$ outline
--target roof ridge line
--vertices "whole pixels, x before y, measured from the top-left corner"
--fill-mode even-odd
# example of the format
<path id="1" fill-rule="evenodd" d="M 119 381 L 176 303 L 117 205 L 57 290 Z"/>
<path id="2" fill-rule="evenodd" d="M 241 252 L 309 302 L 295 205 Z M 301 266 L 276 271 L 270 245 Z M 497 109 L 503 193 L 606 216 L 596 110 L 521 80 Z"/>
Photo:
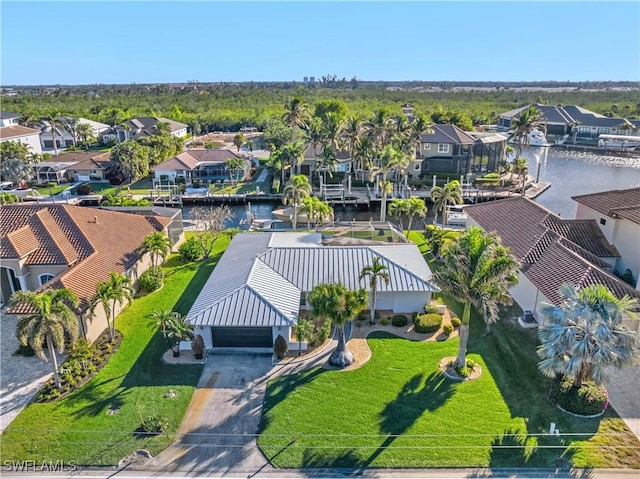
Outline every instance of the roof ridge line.
<path id="1" fill-rule="evenodd" d="M 432 285 L 430 281 L 425 280 L 416 275 L 416 274 L 405 267 L 401 265 L 387 257 L 371 249 L 372 248 L 377 247 L 376 246 L 369 246 L 363 246 L 370 250 L 373 254 L 385 259 L 390 263 L 394 265 L 412 277 L 417 279 L 421 282 L 426 284 L 430 287 Z M 431 277 L 433 278 L 433 272 Z"/>

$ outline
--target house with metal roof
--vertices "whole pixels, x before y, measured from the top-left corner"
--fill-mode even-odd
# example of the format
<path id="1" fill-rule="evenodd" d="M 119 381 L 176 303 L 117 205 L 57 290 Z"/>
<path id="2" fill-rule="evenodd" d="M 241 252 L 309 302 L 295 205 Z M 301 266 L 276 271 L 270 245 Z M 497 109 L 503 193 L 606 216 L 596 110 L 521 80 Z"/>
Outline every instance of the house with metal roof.
<path id="1" fill-rule="evenodd" d="M 533 312 L 535 320 L 540 320 L 539 314 L 541 303 L 561 304 L 562 299 L 558 293 L 563 283 L 569 283 L 581 287 L 598 284 L 604 285 L 618 297 L 628 296 L 640 299 L 640 293 L 614 275 L 613 272 L 621 254 L 601 231 L 594 219 L 563 219 L 540 205 L 524 197 L 518 197 L 472 205 L 465 207 L 468 227 L 477 226 L 488 232 L 495 232 L 500 238 L 503 245 L 509 247 L 520 264 L 518 284 L 510 290 L 510 294 L 523 310 Z"/>
<path id="2" fill-rule="evenodd" d="M 322 234 L 290 233 L 244 233 L 234 237 L 195 301 L 186 318 L 195 326 L 196 333 L 201 334 L 207 347 L 254 347 L 271 348 L 278 334 L 290 341 L 292 327 L 296 324 L 300 311 L 309 309 L 308 294 L 318 284 L 339 282 L 351 289 L 366 287 L 366 281 L 360 279 L 360 271 L 377 257 L 388 268 L 389 284 L 380 283 L 376 308 L 401 313 L 420 311 L 431 298 L 431 293 L 440 289 L 433 283 L 431 271 L 415 244 L 388 244 L 353 246 L 332 246 L 325 243 Z"/>
<path id="3" fill-rule="evenodd" d="M 622 190 L 613 190 L 571 197 L 578 203 L 576 218 L 595 221 L 602 231 L 607 240 L 616 246 L 620 254 L 614 266 L 619 274 L 624 274 L 626 270 L 630 271 L 635 282 L 635 288 L 640 290 L 640 188 L 630 188 Z"/>

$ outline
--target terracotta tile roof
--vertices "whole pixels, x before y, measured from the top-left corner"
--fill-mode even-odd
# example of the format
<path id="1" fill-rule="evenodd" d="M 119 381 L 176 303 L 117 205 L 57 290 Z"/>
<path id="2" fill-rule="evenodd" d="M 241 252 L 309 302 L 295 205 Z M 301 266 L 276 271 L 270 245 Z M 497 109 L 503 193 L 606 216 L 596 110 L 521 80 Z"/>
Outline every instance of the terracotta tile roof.
<path id="1" fill-rule="evenodd" d="M 522 264 L 521 271 L 552 302 L 560 301 L 558 291 L 563 283 L 571 283 L 581 287 L 592 284 L 603 284 L 619 297 L 626 295 L 640 299 L 640 293 L 604 270 L 612 266 L 597 256 L 608 257 L 620 256 L 615 247 L 607 243 L 595 222 L 579 220 L 565 220 L 558 217 L 535 202 L 519 196 L 512 198 L 468 206 L 465 210 L 469 216 L 486 231 L 493 231 L 500 237 L 503 244 L 511 249 L 515 257 Z"/>
<path id="2" fill-rule="evenodd" d="M 572 197 L 573 200 L 612 218 L 625 218 L 637 224 L 640 224 L 640 187 L 621 190 L 614 190 Z"/>
<path id="3" fill-rule="evenodd" d="M 79 296 L 81 312 L 87 308 L 97 282 L 107 280 L 111 271 L 123 273 L 138 260 L 137 249 L 148 234 L 165 229 L 172 219 L 153 216 L 145 216 L 84 207 L 65 205 L 7 205 L 0 210 L 0 243 L 2 247 L 2 257 L 15 258 L 11 250 L 26 250 L 34 247 L 34 237 L 38 248 L 27 257 L 27 264 L 72 264 L 68 269 L 45 287 L 65 287 L 75 292 Z M 10 243 L 11 247 L 5 248 L 5 243 Z M 30 238 L 25 231 L 31 231 Z M 38 260 L 32 260 L 32 255 Z"/>
<path id="4" fill-rule="evenodd" d="M 563 219 L 550 214 L 543 222 L 543 225 L 554 231 L 560 235 L 585 249 L 594 255 L 600 257 L 621 257 L 616 247 L 608 242 L 601 229 L 594 220 Z"/>
<path id="5" fill-rule="evenodd" d="M 58 163 L 62 162 L 67 163 L 73 163 L 68 167 L 71 169 L 106 169 L 110 163 L 110 152 L 75 152 L 65 153 L 52 158 L 49 161 L 53 163 Z"/>
<path id="6" fill-rule="evenodd" d="M 10 126 L 0 127 L 0 139 L 5 140 L 32 135 L 39 135 L 40 131 L 32 128 L 26 127 L 19 125 L 12 125 Z"/>

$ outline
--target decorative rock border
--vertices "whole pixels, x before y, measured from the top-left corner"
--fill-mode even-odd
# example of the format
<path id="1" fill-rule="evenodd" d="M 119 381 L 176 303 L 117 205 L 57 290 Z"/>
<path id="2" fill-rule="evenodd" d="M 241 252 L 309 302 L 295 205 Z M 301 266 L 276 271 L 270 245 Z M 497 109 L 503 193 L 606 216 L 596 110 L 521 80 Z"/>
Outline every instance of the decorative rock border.
<path id="1" fill-rule="evenodd" d="M 446 377 L 452 380 L 464 382 L 469 381 L 473 381 L 481 377 L 482 373 L 482 369 L 480 365 L 476 364 L 473 369 L 471 374 L 467 377 L 464 377 L 458 374 L 454 367 L 450 366 L 450 363 L 456 359 L 456 357 L 446 357 L 441 360 L 439 364 L 439 368 Z"/>

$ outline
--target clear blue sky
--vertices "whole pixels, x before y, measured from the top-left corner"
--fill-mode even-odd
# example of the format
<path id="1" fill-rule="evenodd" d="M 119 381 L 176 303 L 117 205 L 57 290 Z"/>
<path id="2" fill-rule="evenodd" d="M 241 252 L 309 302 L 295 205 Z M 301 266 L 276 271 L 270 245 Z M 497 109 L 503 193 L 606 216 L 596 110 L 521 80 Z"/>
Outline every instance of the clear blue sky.
<path id="1" fill-rule="evenodd" d="M 304 76 L 334 75 L 367 80 L 535 81 L 640 80 L 640 2 L 414 2 L 228 2 L 7 2 L 1 1 L 1 84 L 47 84 L 140 83 L 202 81 L 301 81 Z"/>

